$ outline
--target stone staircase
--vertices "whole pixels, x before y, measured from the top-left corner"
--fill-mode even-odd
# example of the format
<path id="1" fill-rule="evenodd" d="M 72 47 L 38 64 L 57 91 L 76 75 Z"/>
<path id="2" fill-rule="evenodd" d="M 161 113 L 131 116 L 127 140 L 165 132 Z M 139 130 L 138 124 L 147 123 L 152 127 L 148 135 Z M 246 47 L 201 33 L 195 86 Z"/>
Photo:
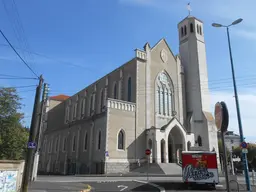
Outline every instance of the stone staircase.
<path id="1" fill-rule="evenodd" d="M 180 175 L 181 177 L 182 171 L 181 166 L 180 166 L 175 163 L 159 163 L 161 164 L 154 163 L 150 163 L 149 166 L 146 164 L 128 173 L 131 174 L 142 175 L 147 174 L 147 172 L 152 175 Z"/>

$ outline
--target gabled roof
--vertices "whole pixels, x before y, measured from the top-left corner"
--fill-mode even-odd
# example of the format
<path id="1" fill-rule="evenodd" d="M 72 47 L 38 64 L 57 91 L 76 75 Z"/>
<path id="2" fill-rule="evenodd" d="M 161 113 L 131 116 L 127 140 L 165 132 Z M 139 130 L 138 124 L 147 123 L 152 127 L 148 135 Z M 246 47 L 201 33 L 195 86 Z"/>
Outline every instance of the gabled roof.
<path id="1" fill-rule="evenodd" d="M 69 98 L 69 96 L 62 94 L 56 96 L 52 96 L 48 99 L 53 100 L 60 101 L 64 101 Z"/>
<path id="2" fill-rule="evenodd" d="M 176 58 L 168 44 L 166 40 L 164 39 L 166 38 L 163 38 L 159 40 L 151 49 L 151 51 L 155 48 L 162 42 L 164 42 L 167 46 L 167 47 L 171 53 L 172 55 L 175 59 L 176 61 Z"/>

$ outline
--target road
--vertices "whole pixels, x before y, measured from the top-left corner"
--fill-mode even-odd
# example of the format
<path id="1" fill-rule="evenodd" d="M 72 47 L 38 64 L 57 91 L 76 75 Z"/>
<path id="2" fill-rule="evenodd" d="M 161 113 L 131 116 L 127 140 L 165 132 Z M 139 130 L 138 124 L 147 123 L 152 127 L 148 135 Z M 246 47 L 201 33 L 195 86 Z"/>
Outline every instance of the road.
<path id="1" fill-rule="evenodd" d="M 38 182 L 32 183 L 29 192 L 79 192 L 82 190 L 86 189 L 88 185 L 90 186 L 91 190 L 92 191 L 113 192 L 124 191 L 146 191 L 159 192 L 160 190 L 156 187 L 153 186 L 146 183 L 142 183 L 134 181 L 128 181 L 130 182 L 124 181 L 106 181 L 100 182 L 102 181 L 98 182 L 74 182 L 70 183 L 62 182 L 61 183 L 55 182 Z"/>
<path id="2" fill-rule="evenodd" d="M 89 185 L 93 191 L 144 191 L 163 191 L 161 192 L 168 191 L 185 191 L 184 185 L 181 181 L 181 177 L 149 177 L 149 184 L 146 177 L 86 177 L 64 176 L 40 176 L 36 182 L 31 184 L 29 192 L 62 192 L 60 191 L 67 192 L 67 191 L 74 192 L 79 192 L 84 189 Z M 244 183 L 243 176 L 238 178 L 239 183 Z M 221 184 L 225 183 L 224 182 L 224 178 L 220 177 Z M 223 187 L 218 187 L 217 189 L 223 189 Z M 241 188 L 244 188 L 244 186 L 240 185 Z"/>

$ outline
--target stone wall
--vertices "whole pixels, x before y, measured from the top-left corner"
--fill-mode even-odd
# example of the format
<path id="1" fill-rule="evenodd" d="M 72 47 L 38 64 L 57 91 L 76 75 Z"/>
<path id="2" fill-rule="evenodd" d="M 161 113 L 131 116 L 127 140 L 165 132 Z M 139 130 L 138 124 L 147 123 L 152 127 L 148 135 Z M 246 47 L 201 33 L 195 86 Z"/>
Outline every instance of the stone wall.
<path id="1" fill-rule="evenodd" d="M 8 160 L 0 160 L 0 190 L 1 192 L 14 191 L 19 192 L 21 191 L 21 187 L 23 174 L 24 166 L 25 162 L 24 161 Z"/>
<path id="2" fill-rule="evenodd" d="M 116 173 L 125 174 L 130 172 L 136 169 L 137 168 L 144 166 L 145 166 L 146 162 L 144 161 L 143 160 L 140 164 L 137 162 L 106 162 L 105 165 L 105 174 L 111 174 Z"/>

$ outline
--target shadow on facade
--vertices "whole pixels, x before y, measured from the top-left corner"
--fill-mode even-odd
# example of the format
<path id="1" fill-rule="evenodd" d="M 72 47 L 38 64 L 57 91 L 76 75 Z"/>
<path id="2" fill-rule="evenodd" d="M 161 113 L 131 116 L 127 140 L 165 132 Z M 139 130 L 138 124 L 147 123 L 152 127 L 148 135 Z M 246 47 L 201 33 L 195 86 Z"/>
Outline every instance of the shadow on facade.
<path id="1" fill-rule="evenodd" d="M 143 166 L 147 163 L 146 160 L 147 160 L 145 155 L 146 145 L 146 131 L 144 131 L 138 136 L 136 140 L 135 140 L 126 148 L 127 152 L 128 162 L 129 162 L 129 166 L 127 170 L 128 172 L 132 171 L 137 168 Z"/>

